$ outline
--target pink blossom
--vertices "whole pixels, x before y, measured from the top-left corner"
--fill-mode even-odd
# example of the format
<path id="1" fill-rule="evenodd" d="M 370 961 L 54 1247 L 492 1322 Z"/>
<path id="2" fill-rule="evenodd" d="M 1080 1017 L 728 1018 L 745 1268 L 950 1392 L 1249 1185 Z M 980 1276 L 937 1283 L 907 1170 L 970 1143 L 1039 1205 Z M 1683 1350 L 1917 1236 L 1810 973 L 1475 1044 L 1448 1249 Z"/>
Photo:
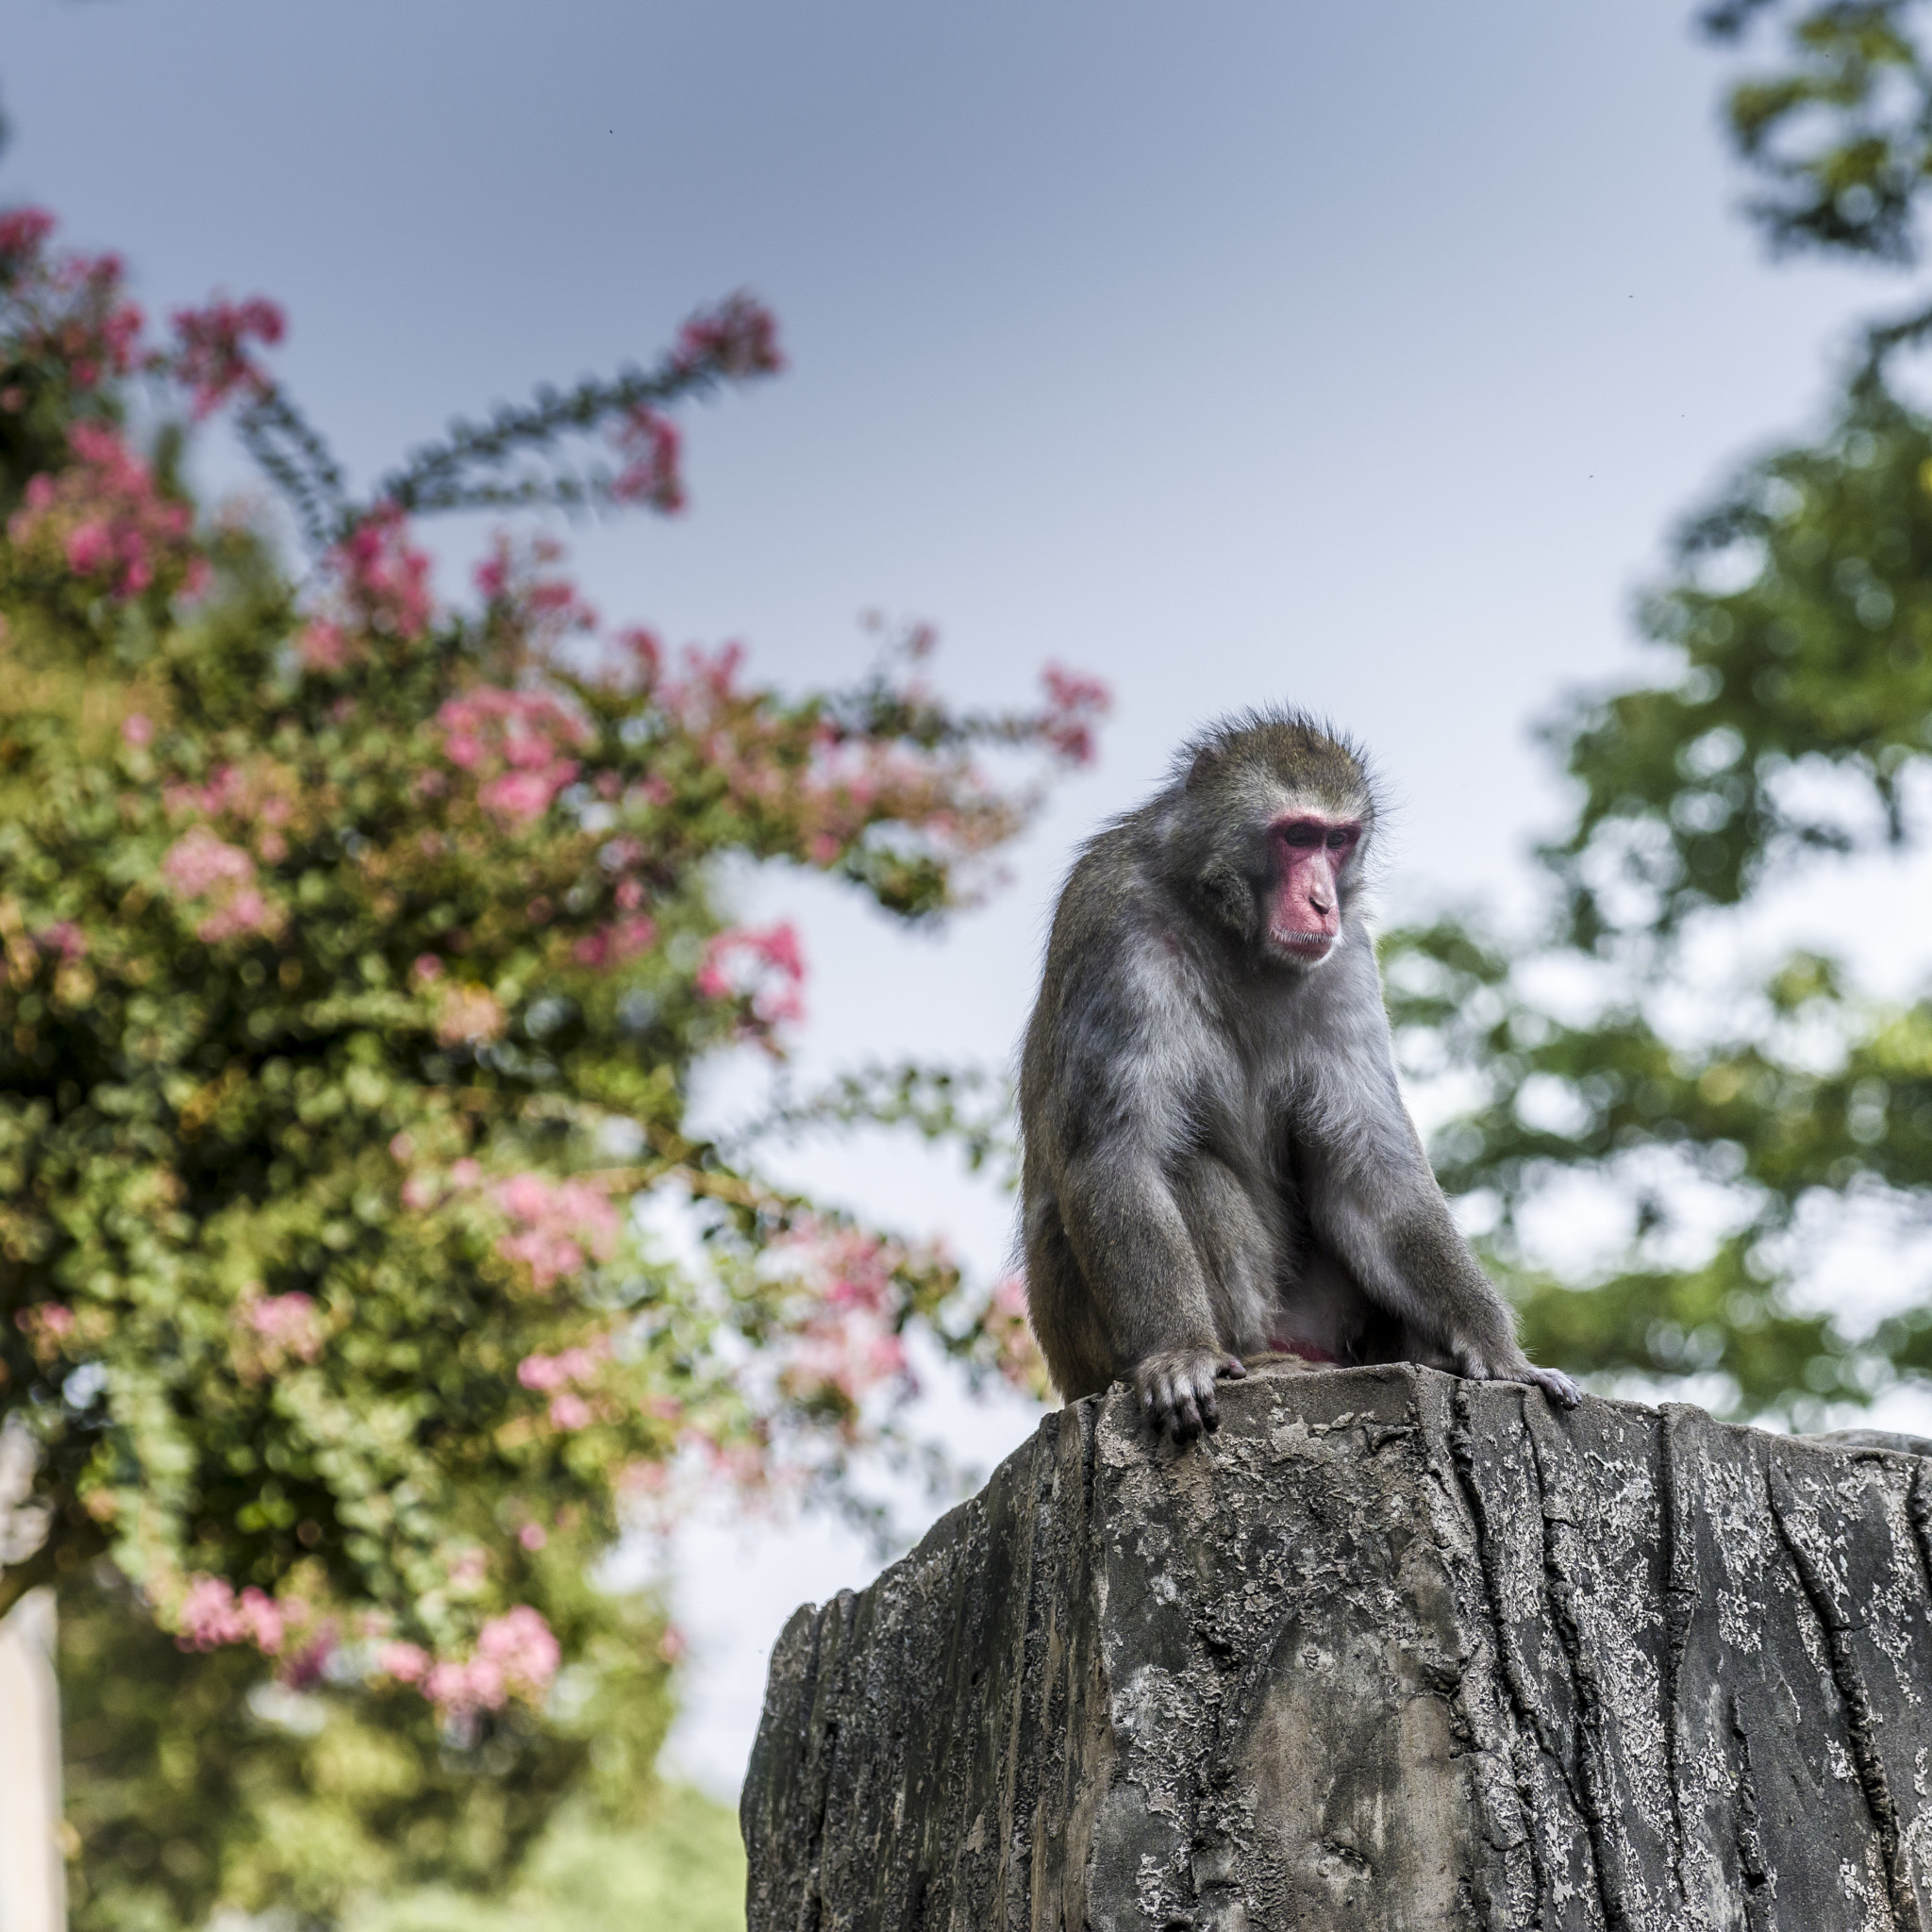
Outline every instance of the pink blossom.
<path id="1" fill-rule="evenodd" d="M 764 1029 L 804 1017 L 801 991 L 806 972 L 796 928 L 787 921 L 766 929 L 730 928 L 713 936 L 708 942 L 693 985 L 701 998 L 750 997 L 754 1020 Z"/>
<path id="2" fill-rule="evenodd" d="M 70 962 L 87 958 L 90 950 L 90 943 L 86 933 L 72 921 L 57 921 L 35 935 L 39 943 L 48 951 L 58 953 L 62 959 Z"/>
<path id="3" fill-rule="evenodd" d="M 65 547 L 69 568 L 77 575 L 92 575 L 110 560 L 112 554 L 112 540 L 106 526 L 98 523 L 87 523 L 75 526 L 67 533 Z"/>
<path id="4" fill-rule="evenodd" d="M 508 1699 L 503 1672 L 493 1664 L 474 1660 L 464 1663 L 446 1661 L 434 1664 L 424 1680 L 424 1691 L 430 1701 L 451 1716 L 465 1716 L 480 1709 L 499 1709 Z"/>
<path id="5" fill-rule="evenodd" d="M 518 1606 L 485 1624 L 477 1639 L 477 1657 L 497 1665 L 512 1684 L 530 1690 L 542 1690 L 553 1681 L 560 1661 L 560 1647 L 541 1612 L 529 1606 Z"/>
<path id="6" fill-rule="evenodd" d="M 444 1660 L 432 1665 L 422 1679 L 425 1696 L 447 1715 L 461 1718 L 481 1709 L 500 1709 L 513 1693 L 531 1701 L 541 1697 L 554 1679 L 560 1660 L 560 1649 L 542 1614 L 528 1606 L 518 1606 L 483 1624 L 474 1656 L 466 1660 Z"/>
<path id="7" fill-rule="evenodd" d="M 525 1524 L 518 1532 L 518 1540 L 522 1548 L 533 1554 L 541 1551 L 547 1545 L 548 1538 L 546 1530 L 540 1524 L 533 1522 Z"/>
<path id="8" fill-rule="evenodd" d="M 527 824 L 546 812 L 557 791 L 576 775 L 576 763 L 565 760 L 541 771 L 515 771 L 488 781 L 479 790 L 479 802 L 488 809 L 504 818 Z"/>
<path id="9" fill-rule="evenodd" d="M 741 291 L 711 310 L 696 313 L 682 325 L 675 354 L 679 366 L 691 371 L 707 365 L 722 375 L 734 378 L 778 372 L 786 365 L 776 341 L 776 323 L 772 313 L 749 294 Z"/>
<path id="10" fill-rule="evenodd" d="M 576 962 L 594 971 L 623 965 L 653 946 L 658 932 L 654 922 L 648 916 L 632 916 L 577 940 L 572 953 Z M 620 887 L 618 895 L 622 898 L 624 887 Z"/>
<path id="11" fill-rule="evenodd" d="M 619 1213 L 601 1191 L 579 1181 L 553 1182 L 540 1174 L 526 1171 L 506 1179 L 496 1189 L 496 1202 L 513 1227 L 497 1243 L 497 1252 L 506 1259 L 529 1269 L 535 1288 L 546 1291 L 560 1280 L 581 1271 L 590 1257 L 608 1261 L 614 1253 L 620 1226 Z"/>
<path id="12" fill-rule="evenodd" d="M 329 555 L 325 562 L 360 625 L 408 642 L 421 637 L 429 626 L 432 611 L 428 582 L 430 561 L 426 554 L 409 543 L 406 518 L 398 507 L 389 503 L 375 508 Z"/>
<path id="13" fill-rule="evenodd" d="M 196 927 L 197 937 L 206 943 L 217 943 L 232 939 L 271 932 L 280 926 L 280 916 L 258 889 L 245 888 L 233 895 L 226 904 L 201 921 Z"/>
<path id="14" fill-rule="evenodd" d="M 548 1407 L 548 1415 L 552 1425 L 561 1430 L 572 1431 L 583 1428 L 592 1420 L 592 1411 L 582 1398 L 573 1393 L 561 1393 L 553 1397 Z"/>
<path id="15" fill-rule="evenodd" d="M 162 498 L 148 467 L 133 455 L 115 429 L 95 422 L 70 425 L 67 437 L 75 460 L 58 475 L 39 474 L 27 481 L 22 506 L 8 522 L 8 535 L 24 550 L 45 558 L 50 547 L 75 577 L 107 579 L 101 588 L 121 600 L 139 595 L 155 583 L 158 566 L 184 574 L 191 559 L 191 514 L 186 505 Z"/>
<path id="16" fill-rule="evenodd" d="M 686 498 L 680 469 L 681 438 L 675 425 L 648 406 L 641 405 L 631 410 L 614 435 L 613 441 L 627 462 L 610 486 L 611 496 L 620 503 L 643 504 L 671 515 L 685 508 Z"/>
<path id="17" fill-rule="evenodd" d="M 317 618 L 304 625 L 296 640 L 296 653 L 304 668 L 318 675 L 332 675 L 342 671 L 358 653 L 342 625 Z"/>
<path id="18" fill-rule="evenodd" d="M 306 1362 L 313 1360 L 320 1352 L 325 1339 L 319 1309 L 312 1297 L 303 1292 L 293 1291 L 273 1296 L 252 1298 L 242 1303 L 237 1310 L 248 1327 L 270 1350 Z"/>
<path id="19" fill-rule="evenodd" d="M 417 957 L 411 967 L 411 976 L 419 986 L 432 984 L 442 977 L 444 970 L 443 962 L 437 955 L 425 953 Z"/>
<path id="20" fill-rule="evenodd" d="M 528 634 L 529 641 L 541 647 L 551 646 L 567 634 L 593 630 L 597 623 L 596 613 L 567 578 L 546 574 L 564 555 L 563 545 L 543 535 L 521 541 L 502 531 L 493 538 L 491 552 L 475 568 L 475 583 L 486 601 L 499 609 L 494 613 Z"/>
<path id="21" fill-rule="evenodd" d="M 1043 728 L 1047 742 L 1062 759 L 1080 766 L 1091 762 L 1095 755 L 1094 723 L 1112 708 L 1110 689 L 1101 680 L 1050 664 L 1041 674 L 1048 693 L 1049 707 Z"/>
<path id="22" fill-rule="evenodd" d="M 182 1647 L 205 1650 L 219 1645 L 242 1641 L 249 1633 L 249 1626 L 236 1604 L 232 1589 L 225 1579 L 200 1574 L 192 1578 L 176 1614 L 177 1641 Z"/>
<path id="23" fill-rule="evenodd" d="M 58 1350 L 60 1343 L 76 1330 L 76 1318 L 71 1308 L 58 1302 L 25 1307 L 15 1312 L 15 1324 L 32 1342 L 38 1356 L 43 1360 L 51 1358 Z"/>
<path id="24" fill-rule="evenodd" d="M 125 743 L 137 749 L 145 747 L 152 741 L 154 729 L 152 723 L 146 714 L 136 712 L 125 719 L 121 728 L 122 736 Z"/>
<path id="25" fill-rule="evenodd" d="M 414 1643 L 397 1641 L 385 1644 L 377 1656 L 377 1670 L 406 1684 L 413 1684 L 422 1680 L 430 1668 L 430 1658 L 425 1651 Z"/>
<path id="26" fill-rule="evenodd" d="M 250 337 L 271 347 L 280 342 L 286 326 L 283 312 L 275 304 L 257 296 L 237 304 L 218 296 L 201 309 L 180 308 L 171 318 L 179 343 L 174 360 L 174 373 L 191 388 L 192 414 L 204 419 L 238 390 L 253 400 L 266 395 L 273 386 L 244 347 Z"/>
<path id="27" fill-rule="evenodd" d="M 173 891 L 187 898 L 204 898 L 223 888 L 251 885 L 255 875 L 255 862 L 243 849 L 227 843 L 204 827 L 193 827 L 172 846 L 161 861 L 161 874 Z"/>
<path id="28" fill-rule="evenodd" d="M 285 1634 L 284 1612 L 259 1589 L 249 1587 L 242 1591 L 236 1608 L 247 1635 L 264 1655 L 274 1656 L 281 1650 Z"/>
<path id="29" fill-rule="evenodd" d="M 467 1157 L 453 1163 L 448 1174 L 453 1186 L 465 1190 L 475 1187 L 482 1177 L 482 1171 L 478 1162 Z"/>
<path id="30" fill-rule="evenodd" d="M 58 225 L 56 218 L 46 210 L 32 207 L 24 207 L 0 212 L 0 281 L 10 280 L 38 257 L 43 245 Z"/>
<path id="31" fill-rule="evenodd" d="M 577 777 L 579 762 L 562 754 L 564 746 L 583 743 L 590 736 L 586 725 L 555 699 L 542 693 L 482 687 L 445 703 L 437 715 L 449 762 L 480 777 L 479 803 L 495 816 L 514 824 L 530 824 L 549 808 L 557 794 Z"/>

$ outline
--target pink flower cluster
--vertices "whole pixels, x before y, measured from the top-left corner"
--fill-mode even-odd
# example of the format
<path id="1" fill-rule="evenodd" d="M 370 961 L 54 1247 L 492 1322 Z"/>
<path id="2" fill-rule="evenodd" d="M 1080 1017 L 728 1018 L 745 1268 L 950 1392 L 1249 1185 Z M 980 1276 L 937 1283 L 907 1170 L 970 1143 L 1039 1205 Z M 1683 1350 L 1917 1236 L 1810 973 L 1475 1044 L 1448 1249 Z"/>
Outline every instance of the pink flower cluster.
<path id="1" fill-rule="evenodd" d="M 754 1018 L 762 1029 L 802 1019 L 805 967 L 796 928 L 788 921 L 764 929 L 733 927 L 712 936 L 708 942 L 693 984 L 699 996 L 708 1000 L 750 997 Z"/>
<path id="2" fill-rule="evenodd" d="M 101 580 L 110 595 L 125 600 L 148 591 L 163 570 L 179 576 L 193 590 L 206 580 L 207 563 L 190 551 L 191 513 L 187 506 L 161 498 L 148 468 L 134 456 L 115 430 L 98 424 L 75 423 L 67 433 L 75 462 L 58 474 L 40 473 L 27 482 L 23 505 L 8 521 L 8 535 L 24 549 L 42 549 L 56 541 L 66 568 L 78 577 Z"/>
<path id="3" fill-rule="evenodd" d="M 1047 742 L 1061 759 L 1077 766 L 1091 763 L 1096 755 L 1095 725 L 1111 708 L 1111 690 L 1099 679 L 1049 663 L 1041 674 L 1050 701 L 1042 731 Z"/>
<path id="4" fill-rule="evenodd" d="M 175 1642 L 185 1650 L 212 1650 L 216 1644 L 253 1644 L 266 1658 L 281 1655 L 291 1621 L 308 1621 L 308 1604 L 279 1604 L 250 1584 L 239 1597 L 224 1576 L 191 1576 L 182 1604 L 175 1614 Z"/>
<path id="5" fill-rule="evenodd" d="M 238 1306 L 237 1317 L 272 1356 L 312 1362 L 321 1350 L 325 1336 L 319 1309 L 312 1297 L 297 1291 L 277 1295 L 251 1297 Z"/>
<path id="6" fill-rule="evenodd" d="M 86 958 L 91 948 L 88 937 L 84 930 L 71 921 L 56 921 L 34 935 L 36 941 L 46 951 L 70 963 Z"/>
<path id="7" fill-rule="evenodd" d="M 57 219 L 45 209 L 26 207 L 0 211 L 0 285 L 10 284 L 40 262 L 45 243 L 58 226 Z"/>
<path id="8" fill-rule="evenodd" d="M 25 360 L 63 363 L 76 389 L 92 390 L 106 375 L 125 375 L 144 359 L 140 349 L 143 314 L 124 293 L 125 266 L 116 254 L 50 256 L 46 244 L 58 224 L 42 208 L 22 208 L 0 214 L 0 290 L 20 311 L 19 344 Z M 9 391 L 0 392 L 0 408 L 18 408 Z"/>
<path id="9" fill-rule="evenodd" d="M 526 1390 L 552 1394 L 547 1412 L 552 1425 L 567 1432 L 587 1426 L 595 1417 L 591 1407 L 571 1390 L 571 1385 L 591 1383 L 609 1352 L 607 1339 L 599 1337 L 591 1345 L 572 1347 L 555 1356 L 533 1354 L 519 1363 L 518 1381 Z"/>
<path id="10" fill-rule="evenodd" d="M 572 953 L 576 963 L 593 971 L 604 971 L 623 966 L 651 948 L 657 938 L 656 923 L 646 915 L 633 914 L 575 941 Z M 633 882 L 625 880 L 618 889 L 620 897 Z"/>
<path id="11" fill-rule="evenodd" d="M 497 1206 L 513 1225 L 497 1242 L 497 1252 L 506 1259 L 528 1268 L 535 1287 L 543 1292 L 583 1269 L 591 1257 L 607 1262 L 615 1252 L 621 1223 L 619 1212 L 598 1189 L 582 1181 L 554 1181 L 531 1171 L 508 1177 L 494 1191 Z"/>
<path id="12" fill-rule="evenodd" d="M 328 555 L 325 564 L 348 609 L 350 628 L 362 628 L 410 642 L 427 630 L 434 611 L 428 586 L 430 558 L 410 542 L 406 518 L 396 505 L 379 505 Z M 309 624 L 299 644 L 305 661 L 314 670 L 339 669 L 354 652 L 342 625 L 325 620 Z"/>
<path id="13" fill-rule="evenodd" d="M 198 939 L 211 944 L 237 938 L 278 931 L 284 918 L 255 885 L 255 861 L 245 850 L 223 841 L 206 827 L 194 826 L 175 843 L 161 859 L 161 875 L 171 890 L 181 899 L 211 901 L 211 908 L 195 927 Z"/>
<path id="14" fill-rule="evenodd" d="M 632 409 L 614 433 L 612 441 L 626 463 L 611 485 L 611 495 L 618 503 L 645 505 L 671 515 L 685 508 L 686 499 L 681 472 L 681 435 L 674 424 L 653 408 L 641 405 Z"/>
<path id="15" fill-rule="evenodd" d="M 273 384 L 245 347 L 250 337 L 269 346 L 278 344 L 285 331 L 285 318 L 280 307 L 259 296 L 236 303 L 218 296 L 202 308 L 177 309 L 171 318 L 177 340 L 173 373 L 190 388 L 192 415 L 199 421 L 211 413 L 239 390 L 253 399 L 267 394 Z"/>
<path id="16" fill-rule="evenodd" d="M 565 556 L 564 546 L 553 538 L 541 536 L 521 541 L 501 531 L 493 537 L 491 551 L 475 569 L 474 581 L 487 604 L 503 608 L 541 644 L 549 645 L 570 633 L 594 630 L 598 615 L 567 578 L 546 573 Z"/>
<path id="17" fill-rule="evenodd" d="M 708 365 L 724 377 L 740 378 L 782 371 L 786 363 L 777 343 L 775 319 L 770 310 L 746 292 L 740 291 L 713 308 L 694 314 L 681 326 L 675 354 L 676 364 L 688 370 Z"/>
<path id="18" fill-rule="evenodd" d="M 263 861 L 277 864 L 288 853 L 285 829 L 295 815 L 294 774 L 266 759 L 247 767 L 228 762 L 216 767 L 205 784 L 172 782 L 163 787 L 163 805 L 171 818 L 191 814 L 229 819 L 233 824 L 255 832 L 257 849 Z"/>
<path id="19" fill-rule="evenodd" d="M 906 1377 L 909 1366 L 895 1321 L 902 1299 L 893 1274 L 906 1257 L 902 1248 L 869 1231 L 809 1221 L 797 1226 L 774 1245 L 775 1254 L 808 1297 L 785 1353 L 780 1383 L 794 1396 L 806 1401 L 831 1393 L 855 1409 L 868 1392 L 888 1380 Z"/>
<path id="20" fill-rule="evenodd" d="M 453 765 L 479 775 L 478 800 L 485 809 L 508 824 L 528 824 L 543 815 L 560 791 L 577 776 L 579 762 L 564 755 L 564 746 L 581 746 L 589 737 L 588 727 L 554 698 L 541 693 L 485 686 L 443 704 L 437 717 L 444 736 L 443 754 Z"/>
<path id="21" fill-rule="evenodd" d="M 560 1649 L 542 1614 L 529 1606 L 518 1606 L 484 1624 L 471 1658 L 435 1662 L 419 1646 L 402 1642 L 388 1643 L 378 1656 L 378 1668 L 401 1682 L 421 1684 L 425 1693 L 445 1716 L 458 1719 L 503 1707 L 512 1694 L 533 1703 L 542 1696 L 554 1679 L 560 1661 Z"/>
<path id="22" fill-rule="evenodd" d="M 70 1307 L 56 1302 L 21 1307 L 15 1314 L 15 1324 L 26 1338 L 38 1360 L 47 1363 L 56 1357 L 63 1341 L 76 1330 L 76 1317 Z"/>

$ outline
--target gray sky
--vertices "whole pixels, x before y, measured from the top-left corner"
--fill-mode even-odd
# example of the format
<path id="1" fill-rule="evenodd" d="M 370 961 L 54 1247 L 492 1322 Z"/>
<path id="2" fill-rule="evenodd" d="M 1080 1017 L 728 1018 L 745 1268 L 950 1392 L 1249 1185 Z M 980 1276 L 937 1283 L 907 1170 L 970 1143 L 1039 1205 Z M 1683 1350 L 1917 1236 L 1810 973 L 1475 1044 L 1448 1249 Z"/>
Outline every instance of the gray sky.
<path id="1" fill-rule="evenodd" d="M 44 201 L 79 242 L 125 250 L 151 313 L 220 288 L 276 296 L 292 321 L 278 368 L 364 478 L 456 412 L 658 350 L 692 306 L 748 286 L 778 310 L 791 372 L 688 418 L 691 512 L 586 527 L 574 539 L 586 585 L 610 619 L 652 622 L 675 641 L 745 639 L 756 668 L 791 684 L 849 677 L 872 650 L 854 620 L 871 607 L 941 625 L 940 681 L 966 700 L 1021 699 L 1047 657 L 1104 674 L 1118 698 L 1098 771 L 1069 786 L 1016 859 L 1003 897 L 939 940 L 910 938 L 812 882 L 782 876 L 747 890 L 747 905 L 801 917 L 814 971 L 802 1074 L 879 1054 L 1004 1060 L 1024 1019 L 1041 923 L 1074 841 L 1154 782 L 1176 739 L 1216 711 L 1282 697 L 1334 715 L 1374 745 L 1402 804 L 1388 913 L 1486 897 L 1522 903 L 1527 844 L 1563 801 L 1526 728 L 1563 688 L 1636 667 L 1626 610 L 1671 520 L 1761 438 L 1807 425 L 1847 319 L 1901 292 L 1841 270 L 1767 265 L 1740 220 L 1713 115 L 1724 63 L 1690 38 L 1688 0 L 1491 0 L 1491 5 L 982 0 L 969 9 L 869 0 L 713 0 L 679 8 L 615 0 L 4 1 L 0 93 L 14 128 L 0 199 Z M 868 1574 L 857 1547 L 816 1528 L 787 1537 L 693 1539 L 682 1597 L 698 1646 L 682 1760 L 723 1789 L 741 1762 L 768 1642 L 794 1601 Z M 947 1227 L 980 1268 L 998 1263 L 1008 1209 L 940 1161 L 874 1145 L 799 1153 L 791 1171 L 913 1229 Z M 950 1426 L 990 1460 L 1030 1421 L 1012 1410 Z M 749 1076 L 724 1070 L 710 1103 L 728 1116 Z M 235 453 L 210 442 L 208 478 L 240 479 Z"/>

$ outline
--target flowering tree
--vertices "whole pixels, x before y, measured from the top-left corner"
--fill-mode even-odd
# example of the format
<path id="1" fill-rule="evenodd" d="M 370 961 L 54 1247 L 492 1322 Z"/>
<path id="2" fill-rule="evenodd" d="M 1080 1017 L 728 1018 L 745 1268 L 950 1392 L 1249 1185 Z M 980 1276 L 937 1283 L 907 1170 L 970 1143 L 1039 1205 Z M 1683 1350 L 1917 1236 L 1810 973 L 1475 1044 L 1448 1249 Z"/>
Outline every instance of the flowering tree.
<path id="1" fill-rule="evenodd" d="M 1090 756 L 1101 688 L 1056 670 L 1036 711 L 959 715 L 920 682 L 930 637 L 916 632 L 854 689 L 792 697 L 749 681 L 739 648 L 670 656 L 649 631 L 603 627 L 542 536 L 501 537 L 462 606 L 439 602 L 410 519 L 435 508 L 682 504 L 675 405 L 781 366 L 771 318 L 743 296 L 692 321 L 661 364 L 458 426 L 360 499 L 258 358 L 284 327 L 270 303 L 212 304 L 152 339 L 113 259 L 58 252 L 45 214 L 0 216 L 0 1396 L 37 1473 L 8 1530 L 0 1609 L 35 1583 L 118 1574 L 187 1652 L 245 1653 L 291 1690 L 325 1682 L 413 1703 L 448 1749 L 477 1751 L 556 1710 L 558 1683 L 595 1666 L 598 1623 L 580 1578 L 626 1517 L 720 1480 L 754 1489 L 836 1483 L 851 1453 L 888 1427 L 914 1324 L 968 1363 L 1024 1379 L 1038 1373 L 1010 1289 L 974 1298 L 942 1253 L 791 1196 L 691 1135 L 684 1121 L 692 1067 L 707 1051 L 747 1042 L 776 1055 L 800 1010 L 806 966 L 792 928 L 732 925 L 712 896 L 714 862 L 732 854 L 833 874 L 910 921 L 958 904 L 1038 796 L 988 775 L 984 747 L 1076 763 Z M 318 561 L 293 583 L 244 521 L 198 514 L 178 472 L 187 425 L 224 408 L 291 501 Z M 821 1112 L 957 1125 L 957 1089 L 918 1070 L 844 1083 Z M 683 1212 L 701 1238 L 702 1266 L 668 1259 L 639 1233 L 642 1199 Z"/>

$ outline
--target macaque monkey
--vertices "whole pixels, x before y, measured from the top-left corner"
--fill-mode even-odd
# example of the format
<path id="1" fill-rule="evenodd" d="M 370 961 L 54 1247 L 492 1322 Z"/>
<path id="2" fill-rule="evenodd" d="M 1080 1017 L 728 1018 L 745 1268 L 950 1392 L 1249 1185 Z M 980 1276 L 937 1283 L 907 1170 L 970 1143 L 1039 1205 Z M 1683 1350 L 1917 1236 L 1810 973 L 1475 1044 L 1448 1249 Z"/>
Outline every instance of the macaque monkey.
<path id="1" fill-rule="evenodd" d="M 1321 1363 L 1421 1360 L 1474 1378 L 1531 1382 L 1566 1406 L 1579 1399 L 1570 1377 L 1531 1364 L 1518 1343 L 1511 1315 L 1458 1232 L 1398 1091 L 1389 1021 L 1359 892 L 1378 811 L 1362 753 L 1293 710 L 1225 722 L 1185 747 L 1167 789 L 1096 834 L 1074 866 L 1058 906 L 1023 1057 L 1024 1236 L 1031 1322 L 1056 1384 L 1069 1402 L 1130 1378 L 1154 1426 L 1184 1441 L 1218 1426 L 1216 1379 L 1243 1375 L 1242 1357 L 1285 1353 Z"/>

